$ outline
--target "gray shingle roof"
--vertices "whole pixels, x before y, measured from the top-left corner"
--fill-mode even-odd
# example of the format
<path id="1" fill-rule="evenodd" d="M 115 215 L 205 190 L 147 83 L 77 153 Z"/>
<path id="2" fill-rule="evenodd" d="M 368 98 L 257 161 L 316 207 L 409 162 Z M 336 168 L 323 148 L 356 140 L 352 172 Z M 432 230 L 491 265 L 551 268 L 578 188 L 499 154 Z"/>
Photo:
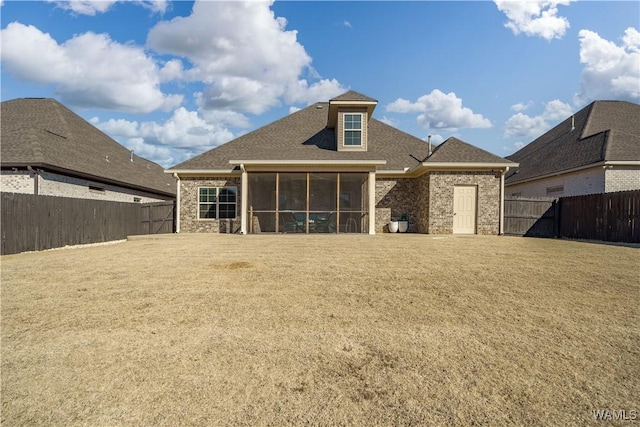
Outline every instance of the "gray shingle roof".
<path id="1" fill-rule="evenodd" d="M 330 101 L 356 101 L 375 102 L 379 102 L 374 99 L 362 94 L 352 90 L 344 93 L 338 96 L 331 99 Z"/>
<path id="2" fill-rule="evenodd" d="M 575 127 L 572 131 L 572 117 L 568 118 L 512 155 L 506 158 L 520 163 L 520 167 L 512 171 L 506 178 L 506 183 L 510 184 L 547 175 L 607 161 L 640 161 L 640 105 L 624 101 L 595 101 L 573 115 Z"/>
<path id="3" fill-rule="evenodd" d="M 503 164 L 514 163 L 458 139 L 454 137 L 450 137 L 434 149 L 432 154 L 425 162 L 425 164 L 434 163 L 488 163 Z"/>
<path id="4" fill-rule="evenodd" d="M 40 98 L 25 98 L 1 102 L 1 167 L 22 167 L 29 166 L 63 170 L 102 182 L 108 182 L 164 195 L 175 195 L 175 179 L 164 173 L 162 166 L 135 155 L 134 162 L 130 161 L 131 152 L 54 99 Z"/>
<path id="5" fill-rule="evenodd" d="M 175 166 L 169 170 L 231 170 L 230 160 L 314 161 L 385 160 L 386 164 L 377 168 L 380 170 L 401 170 L 418 166 L 425 160 L 428 154 L 428 144 L 424 141 L 374 119 L 369 120 L 367 152 L 352 152 L 336 151 L 335 130 L 327 128 L 328 103 L 321 102 L 310 106 Z M 450 138 L 435 150 L 429 161 L 436 162 L 509 163 L 506 160 L 454 138 Z"/>

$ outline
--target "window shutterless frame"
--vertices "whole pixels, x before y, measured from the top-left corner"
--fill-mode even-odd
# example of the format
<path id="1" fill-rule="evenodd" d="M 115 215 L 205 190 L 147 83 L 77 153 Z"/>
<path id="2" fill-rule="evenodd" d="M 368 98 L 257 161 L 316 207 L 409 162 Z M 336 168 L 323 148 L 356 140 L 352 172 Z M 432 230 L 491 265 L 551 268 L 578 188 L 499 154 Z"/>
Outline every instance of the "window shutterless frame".
<path id="1" fill-rule="evenodd" d="M 362 133 L 363 113 L 344 113 L 343 118 L 343 146 L 362 146 Z"/>
<path id="2" fill-rule="evenodd" d="M 198 187 L 198 220 L 207 220 L 230 219 L 236 218 L 237 212 L 237 187 Z"/>

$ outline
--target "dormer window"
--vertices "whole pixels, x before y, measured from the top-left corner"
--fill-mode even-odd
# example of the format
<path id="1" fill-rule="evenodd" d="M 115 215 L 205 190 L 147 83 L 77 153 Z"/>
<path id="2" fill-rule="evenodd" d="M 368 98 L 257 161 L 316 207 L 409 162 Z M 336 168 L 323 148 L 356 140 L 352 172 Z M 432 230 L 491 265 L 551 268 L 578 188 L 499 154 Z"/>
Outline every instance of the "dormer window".
<path id="1" fill-rule="evenodd" d="M 353 114 L 344 114 L 344 146 L 362 146 L 362 124 L 363 122 L 361 113 L 357 113 Z"/>

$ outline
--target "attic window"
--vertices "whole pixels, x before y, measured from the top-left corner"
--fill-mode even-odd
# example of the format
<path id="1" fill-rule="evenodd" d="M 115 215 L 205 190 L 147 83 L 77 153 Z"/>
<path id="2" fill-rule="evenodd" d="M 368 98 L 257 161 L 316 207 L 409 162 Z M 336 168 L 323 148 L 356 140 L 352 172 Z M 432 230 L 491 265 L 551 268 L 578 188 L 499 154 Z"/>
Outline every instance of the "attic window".
<path id="1" fill-rule="evenodd" d="M 357 113 L 355 114 L 344 114 L 344 146 L 362 146 L 362 113 Z"/>

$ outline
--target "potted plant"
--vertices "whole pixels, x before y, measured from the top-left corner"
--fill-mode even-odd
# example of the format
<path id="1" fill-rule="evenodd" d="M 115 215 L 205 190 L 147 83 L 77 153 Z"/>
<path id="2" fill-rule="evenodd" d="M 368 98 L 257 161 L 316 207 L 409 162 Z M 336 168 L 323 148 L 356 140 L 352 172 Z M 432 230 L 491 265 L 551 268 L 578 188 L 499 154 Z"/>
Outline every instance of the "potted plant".
<path id="1" fill-rule="evenodd" d="M 398 232 L 404 233 L 407 232 L 409 223 L 408 221 L 408 217 L 406 213 L 403 213 L 401 216 L 400 221 L 398 221 Z"/>
<path id="2" fill-rule="evenodd" d="M 395 220 L 392 219 L 389 223 L 388 225 L 389 231 L 390 233 L 394 233 L 398 232 L 399 228 L 399 221 Z"/>

